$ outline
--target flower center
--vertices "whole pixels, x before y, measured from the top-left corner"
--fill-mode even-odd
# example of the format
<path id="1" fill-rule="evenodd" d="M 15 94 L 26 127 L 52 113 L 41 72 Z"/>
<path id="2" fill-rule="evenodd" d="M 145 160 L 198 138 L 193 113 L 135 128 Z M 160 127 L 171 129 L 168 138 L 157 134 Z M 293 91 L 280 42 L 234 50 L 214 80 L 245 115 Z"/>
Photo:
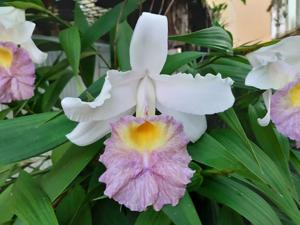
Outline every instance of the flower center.
<path id="1" fill-rule="evenodd" d="M 154 85 L 149 77 L 146 75 L 142 80 L 138 88 L 137 95 L 137 99 L 136 116 L 144 118 L 148 116 L 152 116 L 155 115 L 156 99 L 155 93 L 155 89 Z"/>
<path id="2" fill-rule="evenodd" d="M 163 146 L 166 142 L 167 137 L 164 124 L 162 124 L 158 122 L 150 122 L 146 121 L 142 124 L 133 124 L 126 129 L 124 137 L 125 141 L 129 147 L 135 149 L 140 152 L 148 152 L 158 148 L 158 147 Z"/>
<path id="3" fill-rule="evenodd" d="M 3 47 L 0 47 L 0 67 L 4 67 L 6 69 L 10 68 L 13 60 L 13 54 L 11 50 L 7 48 Z"/>
<path id="4" fill-rule="evenodd" d="M 294 87 L 290 89 L 289 93 L 290 103 L 291 101 L 292 106 L 299 107 L 300 107 L 300 83 L 297 83 Z"/>

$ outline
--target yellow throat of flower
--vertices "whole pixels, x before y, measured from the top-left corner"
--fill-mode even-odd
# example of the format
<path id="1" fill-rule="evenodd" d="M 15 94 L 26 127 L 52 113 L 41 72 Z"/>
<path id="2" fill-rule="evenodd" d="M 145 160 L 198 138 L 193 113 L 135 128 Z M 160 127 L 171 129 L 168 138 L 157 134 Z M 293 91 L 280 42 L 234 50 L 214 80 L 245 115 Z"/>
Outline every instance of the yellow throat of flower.
<path id="1" fill-rule="evenodd" d="M 13 54 L 11 50 L 7 48 L 3 47 L 0 47 L 0 67 L 4 67 L 6 69 L 10 68 L 13 61 Z"/>
<path id="2" fill-rule="evenodd" d="M 150 122 L 146 121 L 142 124 L 132 124 L 124 129 L 122 132 L 122 138 L 125 143 L 130 147 L 140 152 L 150 152 L 153 150 L 162 146 L 166 143 L 167 139 L 167 133 L 164 124 L 159 122 Z"/>
<path id="3" fill-rule="evenodd" d="M 291 90 L 290 88 L 289 95 L 290 101 L 292 105 L 292 106 L 299 107 L 300 107 L 300 83 L 297 83 Z"/>

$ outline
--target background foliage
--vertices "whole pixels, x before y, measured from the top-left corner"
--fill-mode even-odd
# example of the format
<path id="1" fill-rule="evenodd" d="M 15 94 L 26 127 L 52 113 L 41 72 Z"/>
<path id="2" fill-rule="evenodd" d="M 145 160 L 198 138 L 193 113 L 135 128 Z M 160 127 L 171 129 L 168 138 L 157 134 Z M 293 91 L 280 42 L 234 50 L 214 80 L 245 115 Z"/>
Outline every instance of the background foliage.
<path id="1" fill-rule="evenodd" d="M 52 66 L 45 66 L 37 69 L 36 94 L 31 100 L 10 104 L 8 109 L 0 111 L 0 225 L 7 225 L 142 225 L 247 225 L 300 225 L 299 205 L 300 183 L 300 154 L 288 140 L 277 132 L 272 125 L 261 127 L 257 124 L 257 118 L 265 113 L 259 90 L 244 86 L 244 80 L 251 67 L 243 55 L 267 43 L 256 45 L 233 48 L 231 34 L 218 25 L 191 33 L 170 36 L 168 40 L 183 42 L 193 50 L 199 46 L 206 51 L 186 51 L 169 56 L 162 73 L 169 74 L 179 71 L 195 74 L 219 73 L 234 80 L 234 93 L 237 99 L 234 107 L 225 112 L 209 117 L 209 131 L 199 140 L 187 147 L 194 161 L 190 165 L 196 172 L 185 196 L 176 207 L 166 206 L 159 213 L 150 209 L 142 213 L 131 212 L 103 195 L 104 185 L 98 182 L 98 178 L 105 168 L 97 161 L 103 150 L 103 140 L 86 147 L 78 147 L 67 141 L 65 135 L 73 129 L 75 124 L 67 119 L 61 111 L 59 94 L 72 77 L 79 75 L 88 88 L 80 95 L 83 100 L 91 100 L 101 91 L 104 76 L 93 83 L 93 68 L 96 57 L 102 57 L 93 45 L 100 38 L 109 33 L 112 58 L 111 68 L 126 70 L 130 69 L 129 58 L 129 46 L 132 30 L 127 21 L 127 16 L 139 7 L 141 0 L 128 0 L 118 4 L 90 26 L 80 8 L 76 6 L 74 13 L 74 23 L 67 22 L 48 11 L 40 0 L 27 0 L 23 1 L 6 1 L 2 4 L 32 10 L 37 19 L 43 16 L 45 22 L 59 25 L 59 41 L 37 40 L 38 46 L 45 51 L 61 50 L 65 52 L 66 59 L 58 58 Z M 8 113 L 13 113 L 14 119 L 5 119 Z M 48 161 L 52 161 L 50 167 L 42 167 Z M 51 150 L 52 154 L 43 154 Z M 39 92 L 39 87 L 46 91 Z"/>

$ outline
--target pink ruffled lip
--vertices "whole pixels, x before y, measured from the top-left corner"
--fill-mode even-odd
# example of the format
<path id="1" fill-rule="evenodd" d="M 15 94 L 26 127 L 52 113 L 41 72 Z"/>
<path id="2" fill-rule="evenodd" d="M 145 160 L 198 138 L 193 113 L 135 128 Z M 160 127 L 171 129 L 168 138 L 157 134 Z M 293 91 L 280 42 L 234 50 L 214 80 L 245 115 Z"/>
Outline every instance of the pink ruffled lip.
<path id="1" fill-rule="evenodd" d="M 275 92 L 271 100 L 271 118 L 277 129 L 281 133 L 289 138 L 293 140 L 300 141 L 300 107 L 294 104 L 293 103 L 291 97 L 291 91 L 295 86 L 300 84 L 300 78 L 287 85 L 282 89 Z"/>
<path id="2" fill-rule="evenodd" d="M 32 97 L 34 93 L 35 69 L 34 64 L 28 54 L 27 51 L 10 42 L 0 42 L 0 47 L 11 51 L 12 55 L 12 60 L 11 65 L 7 68 L 0 66 L 0 103 L 9 103 L 13 101 L 20 100 L 24 100 L 28 99 Z"/>
<path id="3" fill-rule="evenodd" d="M 124 128 L 132 126 L 132 124 L 143 124 L 145 119 L 128 116 L 122 118 L 112 125 L 112 136 L 105 143 L 106 147 L 105 152 L 101 155 L 100 160 L 107 168 L 106 172 L 100 177 L 99 181 L 106 184 L 106 189 L 104 194 L 129 208 L 134 211 L 145 211 L 150 205 L 157 211 L 167 204 L 176 205 L 185 192 L 186 186 L 190 182 L 194 172 L 187 166 L 192 159 L 188 154 L 186 147 L 188 140 L 183 131 L 183 127 L 170 116 L 160 115 L 147 118 L 147 121 L 154 124 L 158 123 L 164 126 L 164 131 L 167 138 L 164 145 L 150 151 L 142 151 L 132 148 L 126 143 L 122 137 L 122 132 L 124 132 Z"/>

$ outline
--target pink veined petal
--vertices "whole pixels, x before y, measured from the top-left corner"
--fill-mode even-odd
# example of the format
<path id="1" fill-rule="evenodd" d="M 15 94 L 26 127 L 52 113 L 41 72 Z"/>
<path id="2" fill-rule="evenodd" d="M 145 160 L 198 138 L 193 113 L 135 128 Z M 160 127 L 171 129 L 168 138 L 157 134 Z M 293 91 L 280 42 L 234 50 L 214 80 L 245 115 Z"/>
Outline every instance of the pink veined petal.
<path id="1" fill-rule="evenodd" d="M 157 153 L 153 153 L 151 160 L 153 164 L 153 171 L 156 176 L 160 176 L 166 180 L 171 184 L 175 185 L 183 186 L 189 183 L 193 173 L 186 165 L 191 161 L 191 157 L 188 154 L 186 149 L 178 149 L 178 151 L 177 152 L 171 151 L 162 151 Z"/>
<path id="2" fill-rule="evenodd" d="M 191 159 L 187 152 L 186 147 L 188 141 L 183 131 L 183 127 L 170 116 L 161 115 L 150 117 L 146 119 L 127 116 L 112 124 L 112 136 L 105 143 L 106 147 L 104 152 L 100 159 L 107 169 L 103 175 L 98 179 L 106 184 L 105 194 L 134 211 L 144 211 L 149 206 L 153 205 L 155 210 L 159 210 L 163 205 L 168 204 L 176 205 L 185 192 L 186 187 L 193 175 L 193 171 L 188 166 Z M 134 124 L 142 125 L 145 121 L 164 126 L 164 137 L 167 137 L 165 144 L 150 151 L 143 151 L 131 147 L 122 137 L 125 128 L 130 127 Z"/>
<path id="3" fill-rule="evenodd" d="M 11 87 L 10 83 L 10 79 L 9 77 L 1 76 L 0 77 L 0 103 L 8 103 L 12 101 L 12 98 L 10 88 Z M 0 70 L 0 75 L 1 73 L 1 68 Z"/>
<path id="4" fill-rule="evenodd" d="M 147 73 L 155 75 L 160 73 L 165 63 L 167 57 L 168 49 L 168 26 L 167 17 L 159 15 L 148 13 L 143 13 L 139 18 L 135 27 L 131 41 L 130 48 L 130 60 L 131 66 L 133 71 L 144 73 Z"/>
<path id="5" fill-rule="evenodd" d="M 31 98 L 34 95 L 33 88 L 32 86 L 21 82 L 16 78 L 12 78 L 11 83 L 11 90 L 13 97 L 13 99 L 18 100 L 22 100 Z"/>
<path id="6" fill-rule="evenodd" d="M 282 89 L 275 92 L 276 93 L 272 96 L 271 105 L 271 118 L 276 127 L 279 132 L 293 140 L 299 141 L 300 139 L 300 107 L 294 106 L 291 104 L 290 99 L 289 93 L 290 89 L 294 87 L 295 85 L 299 83 L 299 79 L 295 80 L 297 81 L 292 82 Z"/>
<path id="7" fill-rule="evenodd" d="M 161 210 L 161 209 L 164 205 L 171 204 L 172 206 L 176 206 L 181 198 L 184 196 L 186 189 L 186 188 L 184 185 L 180 186 L 175 186 L 172 184 L 165 181 L 162 177 L 158 176 L 157 175 L 156 179 L 159 186 L 159 190 L 160 190 L 158 194 L 159 194 L 157 199 L 153 205 L 153 208 L 157 211 Z"/>
<path id="8" fill-rule="evenodd" d="M 138 179 L 130 179 L 126 185 L 117 193 L 114 195 L 114 199 L 120 203 L 131 209 L 133 211 L 137 211 L 141 212 L 146 210 L 148 206 L 152 205 L 156 200 L 158 197 L 158 193 L 159 193 L 157 181 L 152 173 L 148 171 L 146 171 L 139 175 Z M 132 194 L 134 190 L 135 194 Z"/>
<path id="9" fill-rule="evenodd" d="M 143 160 L 141 156 L 137 155 L 137 153 L 131 152 L 126 154 L 118 151 L 118 154 L 114 153 L 106 155 L 104 154 L 100 157 L 100 161 L 104 163 L 108 169 L 99 179 L 100 182 L 106 183 L 107 187 L 104 193 L 111 198 L 118 193 L 121 192 L 123 187 L 127 185 L 129 181 L 139 175 L 143 169 L 142 164 L 143 166 Z M 119 160 L 113 159 L 113 156 L 117 156 Z M 109 162 L 105 159 L 112 159 L 112 162 Z M 110 166 L 113 162 L 115 166 Z M 115 178 L 118 177 L 118 179 Z"/>
<path id="10" fill-rule="evenodd" d="M 8 103 L 12 101 L 20 100 L 24 100 L 28 99 L 32 97 L 34 93 L 35 67 L 27 52 L 22 48 L 17 47 L 15 44 L 8 42 L 0 42 L 0 46 L 8 49 L 12 52 L 13 56 L 12 64 L 9 69 L 0 68 L 0 91 L 1 89 L 0 103 Z"/>

